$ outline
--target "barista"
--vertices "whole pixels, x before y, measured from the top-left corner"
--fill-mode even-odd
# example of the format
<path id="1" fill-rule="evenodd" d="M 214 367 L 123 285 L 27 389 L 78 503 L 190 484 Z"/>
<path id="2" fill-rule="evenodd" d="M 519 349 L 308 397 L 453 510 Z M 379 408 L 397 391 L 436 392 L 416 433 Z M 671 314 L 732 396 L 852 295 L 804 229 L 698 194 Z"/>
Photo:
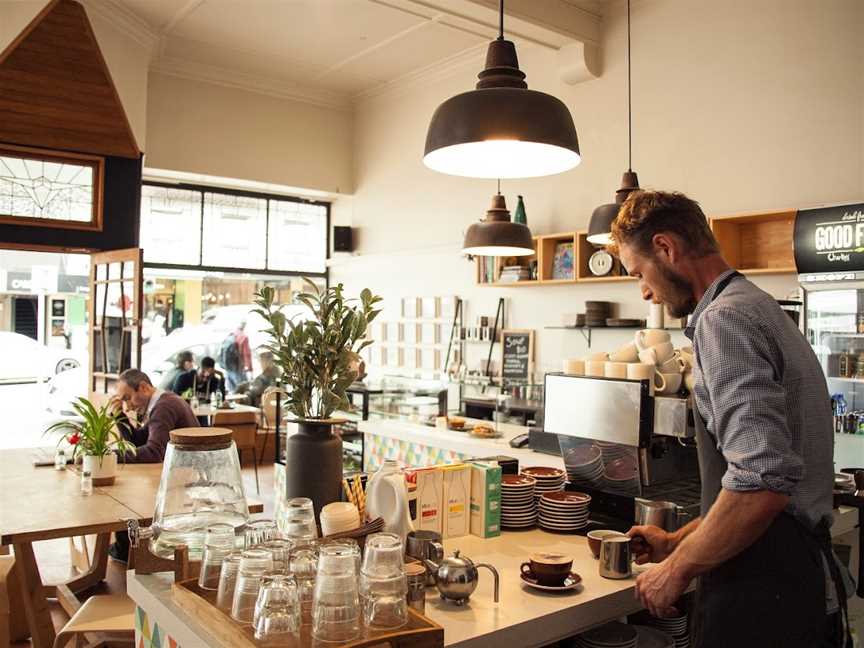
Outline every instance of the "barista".
<path id="1" fill-rule="evenodd" d="M 664 304 L 674 317 L 692 316 L 685 333 L 693 342 L 697 438 L 702 482 L 702 516 L 674 534 L 649 525 L 631 528 L 638 563 L 660 563 L 637 578 L 636 595 L 654 616 L 674 614 L 676 602 L 694 577 L 699 577 L 696 617 L 697 644 L 704 648 L 774 646 L 797 648 L 846 645 L 845 608 L 846 592 L 830 544 L 833 471 L 833 437 L 829 393 L 818 361 L 802 334 L 772 298 L 726 264 L 699 204 L 680 193 L 638 191 L 629 195 L 612 226 L 613 248 L 631 275 L 639 279 L 643 299 Z"/>

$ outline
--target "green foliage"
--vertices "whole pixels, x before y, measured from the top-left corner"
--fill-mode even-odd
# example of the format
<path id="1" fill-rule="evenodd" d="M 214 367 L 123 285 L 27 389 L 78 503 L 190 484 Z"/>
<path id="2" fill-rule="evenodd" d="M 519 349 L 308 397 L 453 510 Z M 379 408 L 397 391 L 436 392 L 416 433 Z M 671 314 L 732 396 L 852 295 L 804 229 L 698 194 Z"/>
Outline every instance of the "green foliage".
<path id="1" fill-rule="evenodd" d="M 266 287 L 256 293 L 256 310 L 271 326 L 266 332 L 272 337 L 267 349 L 273 353 L 276 364 L 282 369 L 282 380 L 286 389 L 287 407 L 297 419 L 328 419 L 336 409 L 347 409 L 349 405 L 345 391 L 358 378 L 359 352 L 373 341 L 364 339 L 368 325 L 381 312 L 374 307 L 382 300 L 366 288 L 361 292 L 359 301 L 344 298 L 342 284 L 322 291 L 315 283 L 304 277 L 309 290 L 298 295 L 297 300 L 309 308 L 311 318 L 296 322 L 286 317 L 274 303 L 275 289 Z"/>
<path id="2" fill-rule="evenodd" d="M 89 455 L 101 457 L 117 450 L 122 460 L 128 452 L 135 453 L 136 447 L 124 439 L 117 428 L 120 412 L 115 410 L 115 405 L 109 402 L 97 409 L 88 399 L 81 397 L 71 404 L 83 421 L 67 420 L 61 421 L 50 426 L 45 430 L 45 435 L 59 432 L 63 435 L 58 444 L 65 439 L 73 446 L 73 461 L 80 455 Z"/>

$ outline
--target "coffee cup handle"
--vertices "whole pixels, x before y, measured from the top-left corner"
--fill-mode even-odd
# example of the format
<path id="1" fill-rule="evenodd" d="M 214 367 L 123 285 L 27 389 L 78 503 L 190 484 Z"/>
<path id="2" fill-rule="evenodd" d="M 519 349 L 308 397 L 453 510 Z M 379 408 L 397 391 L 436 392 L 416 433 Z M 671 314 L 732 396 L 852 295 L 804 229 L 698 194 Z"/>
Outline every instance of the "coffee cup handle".
<path id="1" fill-rule="evenodd" d="M 662 392 L 666 389 L 666 383 L 665 379 L 660 371 L 656 371 L 654 376 L 654 380 L 655 390 Z"/>
<path id="2" fill-rule="evenodd" d="M 529 562 L 523 562 L 520 567 L 520 570 L 523 575 L 533 578 L 534 576 Z"/>
<path id="3" fill-rule="evenodd" d="M 644 335 L 644 331 L 640 330 L 635 333 L 635 342 L 636 346 L 639 351 L 643 351 L 645 349 L 645 345 L 643 339 Z"/>

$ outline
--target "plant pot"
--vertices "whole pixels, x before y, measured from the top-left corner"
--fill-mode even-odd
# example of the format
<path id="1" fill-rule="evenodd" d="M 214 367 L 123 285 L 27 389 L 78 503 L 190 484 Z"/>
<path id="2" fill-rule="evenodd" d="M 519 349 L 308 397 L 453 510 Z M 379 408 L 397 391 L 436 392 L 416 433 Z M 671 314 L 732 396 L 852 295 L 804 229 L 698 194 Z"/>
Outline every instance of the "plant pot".
<path id="1" fill-rule="evenodd" d="M 298 432 L 288 437 L 285 444 L 286 488 L 284 495 L 288 500 L 294 497 L 309 497 L 313 502 L 315 511 L 318 515 L 324 505 L 341 500 L 341 483 L 343 476 L 341 438 L 332 433 L 333 420 L 319 421 L 298 421 Z"/>
<path id="2" fill-rule="evenodd" d="M 83 456 L 82 471 L 90 471 L 94 486 L 105 486 L 113 484 L 115 482 L 117 470 L 117 454 L 110 453 L 102 456 L 86 455 Z"/>

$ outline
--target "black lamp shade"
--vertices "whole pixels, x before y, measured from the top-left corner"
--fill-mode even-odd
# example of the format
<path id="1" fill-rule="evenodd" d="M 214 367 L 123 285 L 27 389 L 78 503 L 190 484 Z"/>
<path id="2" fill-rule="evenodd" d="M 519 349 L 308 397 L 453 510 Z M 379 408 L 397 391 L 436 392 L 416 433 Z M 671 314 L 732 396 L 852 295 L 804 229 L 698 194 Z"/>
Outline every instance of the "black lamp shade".
<path id="1" fill-rule="evenodd" d="M 492 205 L 488 211 L 484 221 L 472 224 L 466 232 L 462 253 L 481 256 L 528 256 L 535 253 L 532 236 L 530 230 L 526 225 L 512 222 L 509 213 L 506 208 L 504 197 L 499 194 L 493 196 Z"/>
<path id="2" fill-rule="evenodd" d="M 616 218 L 620 208 L 620 204 L 616 203 L 608 203 L 597 207 L 592 214 L 589 223 L 587 238 L 588 242 L 594 245 L 606 245 L 612 242 L 611 233 L 611 227 L 612 223 Z"/>

